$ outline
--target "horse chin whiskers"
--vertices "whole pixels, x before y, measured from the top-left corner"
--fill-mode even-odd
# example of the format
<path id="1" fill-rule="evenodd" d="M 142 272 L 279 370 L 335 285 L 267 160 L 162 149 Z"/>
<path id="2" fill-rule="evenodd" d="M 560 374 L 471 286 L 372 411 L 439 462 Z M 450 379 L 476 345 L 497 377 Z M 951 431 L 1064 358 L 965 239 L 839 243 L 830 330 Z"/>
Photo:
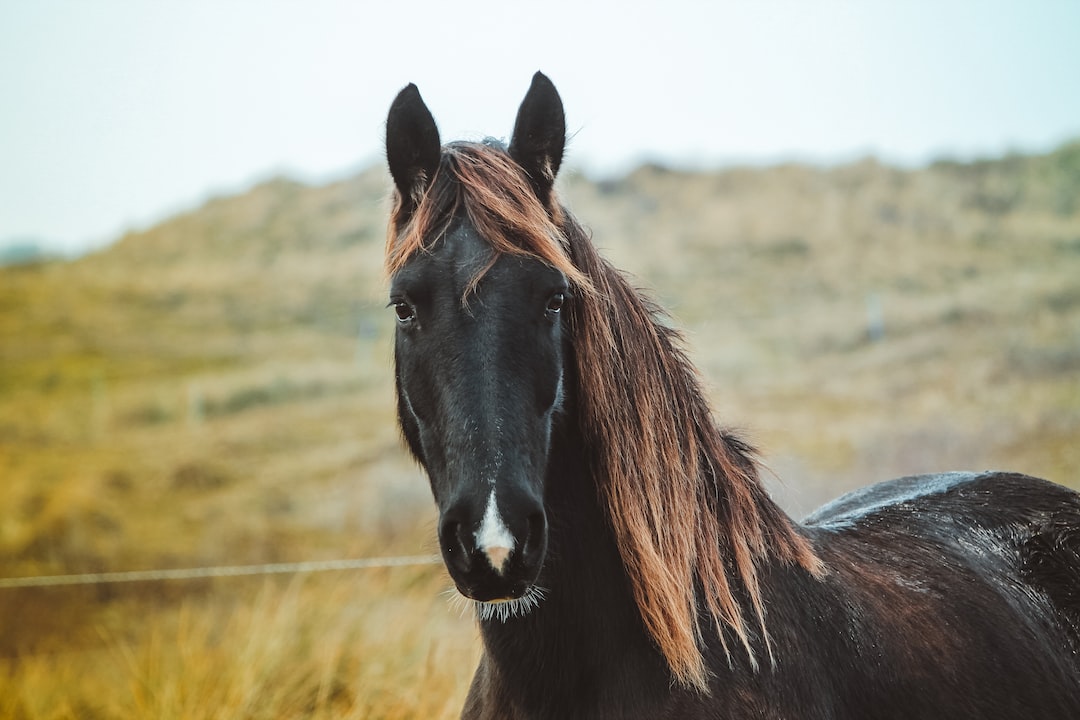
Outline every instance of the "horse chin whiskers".
<path id="1" fill-rule="evenodd" d="M 495 601 L 472 601 L 479 621 L 498 620 L 503 623 L 512 618 L 523 617 L 539 606 L 540 602 L 545 598 L 546 590 L 534 585 L 529 587 L 520 598 L 511 598 Z"/>
<path id="2" fill-rule="evenodd" d="M 451 607 L 459 612 L 462 617 L 471 609 L 475 612 L 477 619 L 482 622 L 493 620 L 505 622 L 512 618 L 523 617 L 533 611 L 546 598 L 547 589 L 532 584 L 521 597 L 486 601 L 476 600 L 465 596 L 455 588 L 448 589 L 445 594 Z"/>
<path id="3" fill-rule="evenodd" d="M 463 595 L 455 588 L 452 587 L 447 589 L 442 593 L 446 599 L 451 609 L 457 613 L 460 617 L 464 618 L 471 608 L 475 601 Z"/>

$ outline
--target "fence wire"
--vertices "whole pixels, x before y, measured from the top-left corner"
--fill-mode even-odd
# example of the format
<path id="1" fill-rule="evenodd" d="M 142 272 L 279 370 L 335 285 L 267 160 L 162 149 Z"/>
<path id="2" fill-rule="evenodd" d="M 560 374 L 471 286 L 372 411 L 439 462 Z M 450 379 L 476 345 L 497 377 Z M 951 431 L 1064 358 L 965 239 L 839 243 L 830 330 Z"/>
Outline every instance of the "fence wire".
<path id="1" fill-rule="evenodd" d="M 182 580 L 204 578 L 281 574 L 292 574 L 425 565 L 433 565 L 441 562 L 439 555 L 418 555 L 412 556 L 382 557 L 249 565 L 162 569 L 6 578 L 0 578 L 0 589 L 81 585 L 92 585 L 149 581 Z"/>

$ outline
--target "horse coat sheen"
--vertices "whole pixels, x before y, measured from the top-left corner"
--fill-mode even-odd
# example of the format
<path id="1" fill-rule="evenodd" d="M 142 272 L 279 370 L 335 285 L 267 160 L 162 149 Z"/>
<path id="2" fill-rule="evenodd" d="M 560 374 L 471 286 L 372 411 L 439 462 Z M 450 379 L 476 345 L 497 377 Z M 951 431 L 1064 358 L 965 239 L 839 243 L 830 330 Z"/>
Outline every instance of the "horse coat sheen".
<path id="1" fill-rule="evenodd" d="M 439 510 L 439 547 L 457 590 L 475 603 L 485 649 L 462 714 L 470 718 L 1080 718 L 1080 495 L 1046 481 L 1009 473 L 955 473 L 897 479 L 845 495 L 796 524 L 762 490 L 752 448 L 714 422 L 676 334 L 658 320 L 659 311 L 604 260 L 552 190 L 566 142 L 562 104 L 551 82 L 538 72 L 519 110 L 509 147 L 494 142 L 441 144 L 436 124 L 414 85 L 404 88 L 390 108 L 385 146 L 396 193 L 387 246 L 391 306 L 396 314 L 395 365 L 399 422 L 409 449 L 425 469 Z"/>

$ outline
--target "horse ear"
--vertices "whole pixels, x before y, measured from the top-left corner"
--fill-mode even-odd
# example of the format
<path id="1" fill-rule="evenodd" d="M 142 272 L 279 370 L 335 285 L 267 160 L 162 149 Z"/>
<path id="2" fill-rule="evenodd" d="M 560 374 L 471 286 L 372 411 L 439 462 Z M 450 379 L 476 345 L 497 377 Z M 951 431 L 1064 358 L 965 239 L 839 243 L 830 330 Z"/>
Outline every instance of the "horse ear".
<path id="1" fill-rule="evenodd" d="M 563 106 L 559 95 L 551 81 L 542 72 L 537 72 L 532 79 L 531 85 L 518 111 L 509 149 L 510 155 L 526 172 L 539 199 L 547 206 L 551 191 L 563 157 L 566 130 Z"/>
<path id="2" fill-rule="evenodd" d="M 389 169 L 402 200 L 403 205 L 409 211 L 414 210 L 432 180 L 440 162 L 441 152 L 439 133 L 433 117 L 422 99 L 416 86 L 410 83 L 397 95 L 390 108 L 387 119 L 386 136 L 386 152 Z"/>

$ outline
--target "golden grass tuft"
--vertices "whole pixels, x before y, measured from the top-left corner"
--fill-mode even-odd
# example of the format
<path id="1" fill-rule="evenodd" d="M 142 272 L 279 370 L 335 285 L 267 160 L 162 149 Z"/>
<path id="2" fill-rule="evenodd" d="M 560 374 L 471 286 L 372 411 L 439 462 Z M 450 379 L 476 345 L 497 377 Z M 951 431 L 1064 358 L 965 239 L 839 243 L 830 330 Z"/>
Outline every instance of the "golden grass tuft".
<path id="1" fill-rule="evenodd" d="M 214 593 L 142 615 L 102 620 L 97 646 L 65 654 L 31 654 L 0 662 L 0 718 L 221 718 L 452 718 L 458 714 L 471 663 L 476 660 L 475 627 L 449 610 L 439 591 L 446 581 L 439 569 L 403 569 L 254 582 L 232 581 L 217 583 Z"/>

